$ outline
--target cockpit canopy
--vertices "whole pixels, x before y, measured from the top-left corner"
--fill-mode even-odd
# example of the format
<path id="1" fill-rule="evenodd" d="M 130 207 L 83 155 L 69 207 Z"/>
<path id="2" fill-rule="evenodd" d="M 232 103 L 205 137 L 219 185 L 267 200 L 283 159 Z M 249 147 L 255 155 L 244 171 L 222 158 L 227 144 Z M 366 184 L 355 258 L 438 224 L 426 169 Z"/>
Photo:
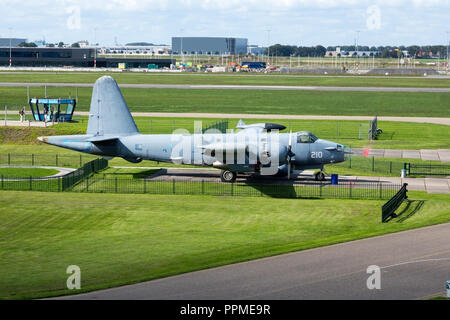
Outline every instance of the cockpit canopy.
<path id="1" fill-rule="evenodd" d="M 318 139 L 315 135 L 308 131 L 301 131 L 296 133 L 297 135 L 297 143 L 313 143 L 318 140 Z"/>

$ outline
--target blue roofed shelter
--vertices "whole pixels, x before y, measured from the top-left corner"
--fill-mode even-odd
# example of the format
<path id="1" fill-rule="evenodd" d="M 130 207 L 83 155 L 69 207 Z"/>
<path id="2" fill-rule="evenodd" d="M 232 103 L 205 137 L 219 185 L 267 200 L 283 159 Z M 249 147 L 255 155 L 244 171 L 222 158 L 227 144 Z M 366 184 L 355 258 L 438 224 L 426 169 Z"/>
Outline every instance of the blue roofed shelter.
<path id="1" fill-rule="evenodd" d="M 29 100 L 29 104 L 35 121 L 58 122 L 67 122 L 72 121 L 72 117 L 76 106 L 76 99 L 39 99 L 33 98 Z"/>

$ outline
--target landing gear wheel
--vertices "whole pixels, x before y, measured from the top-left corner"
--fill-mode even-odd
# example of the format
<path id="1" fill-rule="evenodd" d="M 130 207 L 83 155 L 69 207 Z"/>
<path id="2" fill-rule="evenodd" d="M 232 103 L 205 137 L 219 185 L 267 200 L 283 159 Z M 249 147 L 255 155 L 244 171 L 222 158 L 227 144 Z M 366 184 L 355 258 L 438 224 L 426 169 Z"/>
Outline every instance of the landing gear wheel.
<path id="1" fill-rule="evenodd" d="M 315 180 L 318 181 L 324 181 L 325 179 L 325 174 L 321 171 L 315 174 Z"/>
<path id="2" fill-rule="evenodd" d="M 223 170 L 225 171 L 221 171 L 221 173 L 220 177 L 222 182 L 234 182 L 236 180 L 236 176 L 237 176 L 236 172 L 234 172 L 227 170 Z"/>

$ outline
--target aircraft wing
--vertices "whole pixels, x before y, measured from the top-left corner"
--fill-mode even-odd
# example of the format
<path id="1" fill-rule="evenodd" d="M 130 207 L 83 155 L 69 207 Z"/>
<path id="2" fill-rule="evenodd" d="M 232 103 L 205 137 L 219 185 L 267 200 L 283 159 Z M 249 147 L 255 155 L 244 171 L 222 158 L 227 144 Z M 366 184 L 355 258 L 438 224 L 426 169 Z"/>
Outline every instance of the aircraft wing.
<path id="1" fill-rule="evenodd" d="M 202 145 L 198 147 L 206 151 L 214 151 L 218 150 L 225 151 L 232 151 L 247 150 L 248 146 L 248 144 L 230 143 L 211 143 L 213 144 L 203 145 Z"/>

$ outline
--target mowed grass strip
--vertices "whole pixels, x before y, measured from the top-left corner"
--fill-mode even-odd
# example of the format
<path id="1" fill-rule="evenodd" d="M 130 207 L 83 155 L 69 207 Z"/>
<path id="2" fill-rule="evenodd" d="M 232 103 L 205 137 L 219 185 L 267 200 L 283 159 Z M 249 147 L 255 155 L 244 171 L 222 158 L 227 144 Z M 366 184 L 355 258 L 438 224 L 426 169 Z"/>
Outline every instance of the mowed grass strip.
<path id="1" fill-rule="evenodd" d="M 100 76 L 107 75 L 114 77 L 119 84 L 168 84 L 211 85 L 271 85 L 294 86 L 317 86 L 370 87 L 423 87 L 446 88 L 450 87 L 450 81 L 447 79 L 408 77 L 399 78 L 385 77 L 367 77 L 362 75 L 355 77 L 338 77 L 328 76 L 316 77 L 296 75 L 285 75 L 239 74 L 157 74 L 115 73 L 69 73 L 65 72 L 55 73 L 0 73 L 0 82 L 41 83 L 94 83 Z"/>
<path id="2" fill-rule="evenodd" d="M 131 283 L 303 249 L 326 245 L 449 221 L 449 197 L 410 192 L 410 199 L 424 199 L 424 204 L 421 210 L 401 223 L 394 220 L 387 224 L 381 224 L 380 219 L 382 201 L 334 200 L 298 200 L 263 198 L 239 198 L 203 196 L 181 196 L 86 194 L 69 193 L 11 192 L 2 191 L 0 198 L 0 299 L 32 298 L 63 294 L 69 294 Z M 66 291 L 67 270 L 68 265 L 78 265 L 81 269 L 81 291 Z"/>
<path id="3" fill-rule="evenodd" d="M 134 112 L 216 113 L 226 114 L 230 113 L 243 114 L 275 114 L 298 115 L 332 115 L 383 116 L 450 117 L 450 93 L 432 93 L 374 92 L 344 92 L 310 91 L 249 90 L 186 89 L 148 89 L 122 88 L 121 90 L 130 110 Z M 16 87 L 0 88 L 0 106 L 10 106 L 10 110 L 17 109 L 21 106 L 27 105 L 27 89 Z M 90 106 L 92 88 L 78 88 L 78 96 L 77 111 L 88 111 Z M 47 95 L 54 98 L 63 97 L 76 97 L 76 88 L 68 88 L 48 87 Z M 32 87 L 30 91 L 30 97 L 44 97 L 44 87 Z"/>

